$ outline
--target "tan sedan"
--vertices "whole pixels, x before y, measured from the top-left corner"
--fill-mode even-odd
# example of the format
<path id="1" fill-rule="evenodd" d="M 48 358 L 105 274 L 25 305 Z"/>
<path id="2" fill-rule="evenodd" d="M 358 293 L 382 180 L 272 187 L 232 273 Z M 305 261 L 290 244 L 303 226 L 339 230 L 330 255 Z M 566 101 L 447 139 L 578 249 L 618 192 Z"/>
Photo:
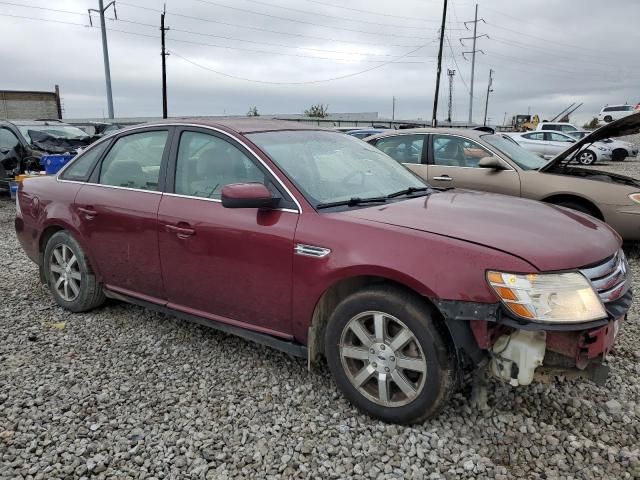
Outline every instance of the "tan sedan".
<path id="1" fill-rule="evenodd" d="M 601 139 L 640 132 L 640 114 L 634 114 L 604 126 L 573 145 L 553 159 L 548 161 L 522 148 L 505 136 L 476 130 L 426 128 L 392 131 L 364 139 L 403 164 L 436 187 L 455 187 L 492 192 L 544 201 L 587 213 L 608 223 L 627 241 L 640 241 L 640 180 L 606 172 L 572 166 L 577 154 L 585 145 Z"/>

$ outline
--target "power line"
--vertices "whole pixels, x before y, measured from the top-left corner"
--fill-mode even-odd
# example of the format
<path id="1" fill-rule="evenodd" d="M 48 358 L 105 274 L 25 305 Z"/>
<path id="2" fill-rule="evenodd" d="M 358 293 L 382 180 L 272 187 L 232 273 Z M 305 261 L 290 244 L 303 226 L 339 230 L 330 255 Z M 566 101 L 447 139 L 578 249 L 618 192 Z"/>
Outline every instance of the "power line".
<path id="1" fill-rule="evenodd" d="M 396 62 L 395 59 L 369 68 L 364 70 L 340 76 L 325 79 L 300 82 L 278 82 L 258 80 L 229 74 L 210 68 L 187 58 L 173 51 L 169 51 L 177 57 L 197 67 L 228 78 L 254 83 L 277 85 L 303 85 L 323 83 L 344 79 L 360 75 L 380 68 Z M 406 53 L 405 57 L 435 42 L 435 40 Z"/>
<path id="2" fill-rule="evenodd" d="M 287 36 L 301 38 L 306 38 L 316 40 L 337 42 L 340 43 L 361 45 L 382 47 L 414 48 L 419 46 L 417 45 L 394 44 L 384 43 L 375 43 L 350 40 L 337 39 L 329 37 L 308 35 L 297 33 L 274 30 L 222 21 L 199 17 L 192 16 L 168 11 L 167 15 L 174 16 L 191 20 L 204 22 L 244 29 Z M 144 10 L 161 13 L 161 10 L 125 2 L 119 1 L 117 5 L 123 5 Z"/>
<path id="3" fill-rule="evenodd" d="M 76 15 L 83 16 L 83 17 L 87 14 L 83 12 L 76 12 L 65 10 L 56 9 L 45 7 L 21 4 L 9 2 L 0 1 L 0 4 L 19 7 L 35 9 L 39 10 L 48 11 L 59 13 L 71 14 Z"/>
<path id="4" fill-rule="evenodd" d="M 410 38 L 422 40 L 428 40 L 428 38 L 409 35 L 403 35 L 391 33 L 378 32 L 374 32 L 363 30 L 359 30 L 322 24 L 296 19 L 289 18 L 280 16 L 237 7 L 226 5 L 210 0 L 194 0 L 201 3 L 202 3 L 245 13 L 262 16 L 269 18 L 318 27 L 364 34 L 380 36 L 385 36 L 399 38 Z"/>
<path id="5" fill-rule="evenodd" d="M 353 22 L 378 26 L 382 26 L 392 28 L 407 28 L 424 30 L 424 26 L 411 26 L 385 23 L 373 22 L 361 19 L 353 19 L 332 15 L 324 14 L 316 12 L 311 12 L 307 10 L 300 9 L 282 6 L 259 0 L 244 0 L 252 3 L 273 8 L 278 8 L 286 11 L 290 11 L 303 14 L 323 17 L 337 20 Z"/>
<path id="6" fill-rule="evenodd" d="M 281 43 L 276 43 L 250 40 L 234 37 L 182 29 L 172 27 L 171 31 L 182 33 L 228 40 L 233 41 L 287 48 L 314 51 L 328 53 L 333 53 L 349 55 L 371 56 L 378 57 L 398 58 L 402 55 L 383 54 L 373 53 L 353 52 L 341 50 L 333 50 L 299 46 L 293 46 Z M 118 22 L 122 22 L 153 28 L 157 28 L 157 25 L 123 19 L 118 19 Z M 428 57 L 418 57 L 421 58 L 430 58 Z"/>
<path id="7" fill-rule="evenodd" d="M 460 68 L 458 64 L 457 63 L 456 56 L 453 51 L 450 39 L 448 35 L 447 34 L 446 38 L 452 57 L 456 67 L 459 74 L 459 77 L 463 84 L 468 94 L 469 92 L 470 94 L 470 90 L 463 76 Z"/>
<path id="8" fill-rule="evenodd" d="M 339 9 L 352 11 L 360 13 L 364 13 L 373 15 L 377 15 L 392 18 L 396 18 L 400 19 L 409 20 L 431 22 L 438 22 L 438 20 L 429 19 L 418 17 L 410 17 L 391 14 L 378 12 L 367 10 L 354 8 L 341 5 L 337 5 L 316 0 L 305 0 L 308 2 Z"/>

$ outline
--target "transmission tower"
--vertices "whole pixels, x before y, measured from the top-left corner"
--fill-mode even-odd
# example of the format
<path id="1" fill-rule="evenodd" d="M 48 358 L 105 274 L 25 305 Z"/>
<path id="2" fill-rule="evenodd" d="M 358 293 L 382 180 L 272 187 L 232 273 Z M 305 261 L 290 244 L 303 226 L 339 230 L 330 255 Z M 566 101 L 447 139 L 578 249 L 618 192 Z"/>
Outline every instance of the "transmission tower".
<path id="1" fill-rule="evenodd" d="M 468 37 L 460 38 L 460 42 L 464 47 L 464 40 L 473 40 L 473 47 L 471 51 L 461 53 L 466 60 L 465 54 L 471 54 L 472 56 L 471 76 L 470 85 L 470 98 L 468 122 L 471 125 L 473 121 L 472 119 L 473 111 L 473 102 L 475 63 L 476 53 L 479 52 L 484 54 L 484 50 L 476 49 L 476 40 L 483 37 L 489 38 L 489 36 L 485 34 L 477 35 L 477 28 L 478 22 L 486 23 L 485 19 L 478 19 L 478 4 L 475 5 L 475 17 L 473 21 L 464 22 L 466 28 L 468 28 L 467 24 L 473 23 L 473 37 Z"/>
<path id="2" fill-rule="evenodd" d="M 447 74 L 449 78 L 449 88 L 448 111 L 448 116 L 447 120 L 449 124 L 451 124 L 452 118 L 452 100 L 453 82 L 454 76 L 456 72 L 455 70 L 449 69 L 448 68 L 447 73 Z"/>

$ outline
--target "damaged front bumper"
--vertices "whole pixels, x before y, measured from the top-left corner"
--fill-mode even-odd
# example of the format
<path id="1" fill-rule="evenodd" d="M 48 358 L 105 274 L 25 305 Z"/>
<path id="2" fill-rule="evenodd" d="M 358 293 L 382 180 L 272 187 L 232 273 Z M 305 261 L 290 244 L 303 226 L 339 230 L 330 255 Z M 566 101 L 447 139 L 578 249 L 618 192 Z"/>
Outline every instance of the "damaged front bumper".
<path id="1" fill-rule="evenodd" d="M 454 342 L 460 363 L 468 369 L 474 369 L 480 365 L 488 365 L 489 371 L 496 377 L 514 386 L 527 385 L 536 381 L 548 382 L 559 376 L 588 379 L 602 385 L 610 371 L 604 359 L 612 348 L 632 302 L 632 293 L 629 289 L 622 297 L 606 305 L 609 318 L 582 324 L 552 324 L 518 320 L 510 316 L 500 304 L 482 304 L 470 302 L 442 301 L 436 302 Z"/>

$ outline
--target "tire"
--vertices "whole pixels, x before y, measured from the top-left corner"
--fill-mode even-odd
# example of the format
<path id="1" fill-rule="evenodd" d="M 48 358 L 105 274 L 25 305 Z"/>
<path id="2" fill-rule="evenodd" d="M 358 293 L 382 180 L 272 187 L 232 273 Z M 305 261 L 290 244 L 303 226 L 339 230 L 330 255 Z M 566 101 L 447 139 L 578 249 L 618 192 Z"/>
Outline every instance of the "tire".
<path id="1" fill-rule="evenodd" d="M 605 116 L 603 120 L 608 123 L 609 122 L 611 122 L 613 120 L 611 116 L 610 115 L 606 115 L 608 116 Z"/>
<path id="2" fill-rule="evenodd" d="M 576 201 L 568 200 L 561 200 L 563 201 L 554 202 L 555 205 L 567 208 L 583 213 L 587 214 L 594 217 L 597 217 L 597 214 L 591 209 L 588 206 Z"/>
<path id="3" fill-rule="evenodd" d="M 578 162 L 582 165 L 591 165 L 595 163 L 597 159 L 595 153 L 589 150 L 583 150 L 585 151 L 581 151 L 578 155 Z"/>
<path id="4" fill-rule="evenodd" d="M 82 249 L 76 240 L 67 231 L 61 231 L 54 234 L 47 243 L 44 254 L 44 273 L 51 293 L 58 305 L 73 312 L 84 312 L 98 307 L 106 300 L 101 286 L 97 280 Z"/>
<path id="5" fill-rule="evenodd" d="M 612 155 L 612 161 L 618 161 L 622 162 L 623 161 L 627 158 L 628 154 L 627 150 L 626 150 L 622 148 L 618 148 L 613 150 Z"/>
<path id="6" fill-rule="evenodd" d="M 394 287 L 382 285 L 365 289 L 350 295 L 339 304 L 330 317 L 325 334 L 325 353 L 329 367 L 338 387 L 348 400 L 361 411 L 373 417 L 389 423 L 407 424 L 420 422 L 436 415 L 448 400 L 454 389 L 458 372 L 454 354 L 445 341 L 445 334 L 435 321 L 436 311 L 413 293 Z M 375 334 L 376 330 L 385 334 L 383 339 Z M 405 344 L 400 338 L 408 339 Z M 358 380 L 366 378 L 362 383 Z"/>

